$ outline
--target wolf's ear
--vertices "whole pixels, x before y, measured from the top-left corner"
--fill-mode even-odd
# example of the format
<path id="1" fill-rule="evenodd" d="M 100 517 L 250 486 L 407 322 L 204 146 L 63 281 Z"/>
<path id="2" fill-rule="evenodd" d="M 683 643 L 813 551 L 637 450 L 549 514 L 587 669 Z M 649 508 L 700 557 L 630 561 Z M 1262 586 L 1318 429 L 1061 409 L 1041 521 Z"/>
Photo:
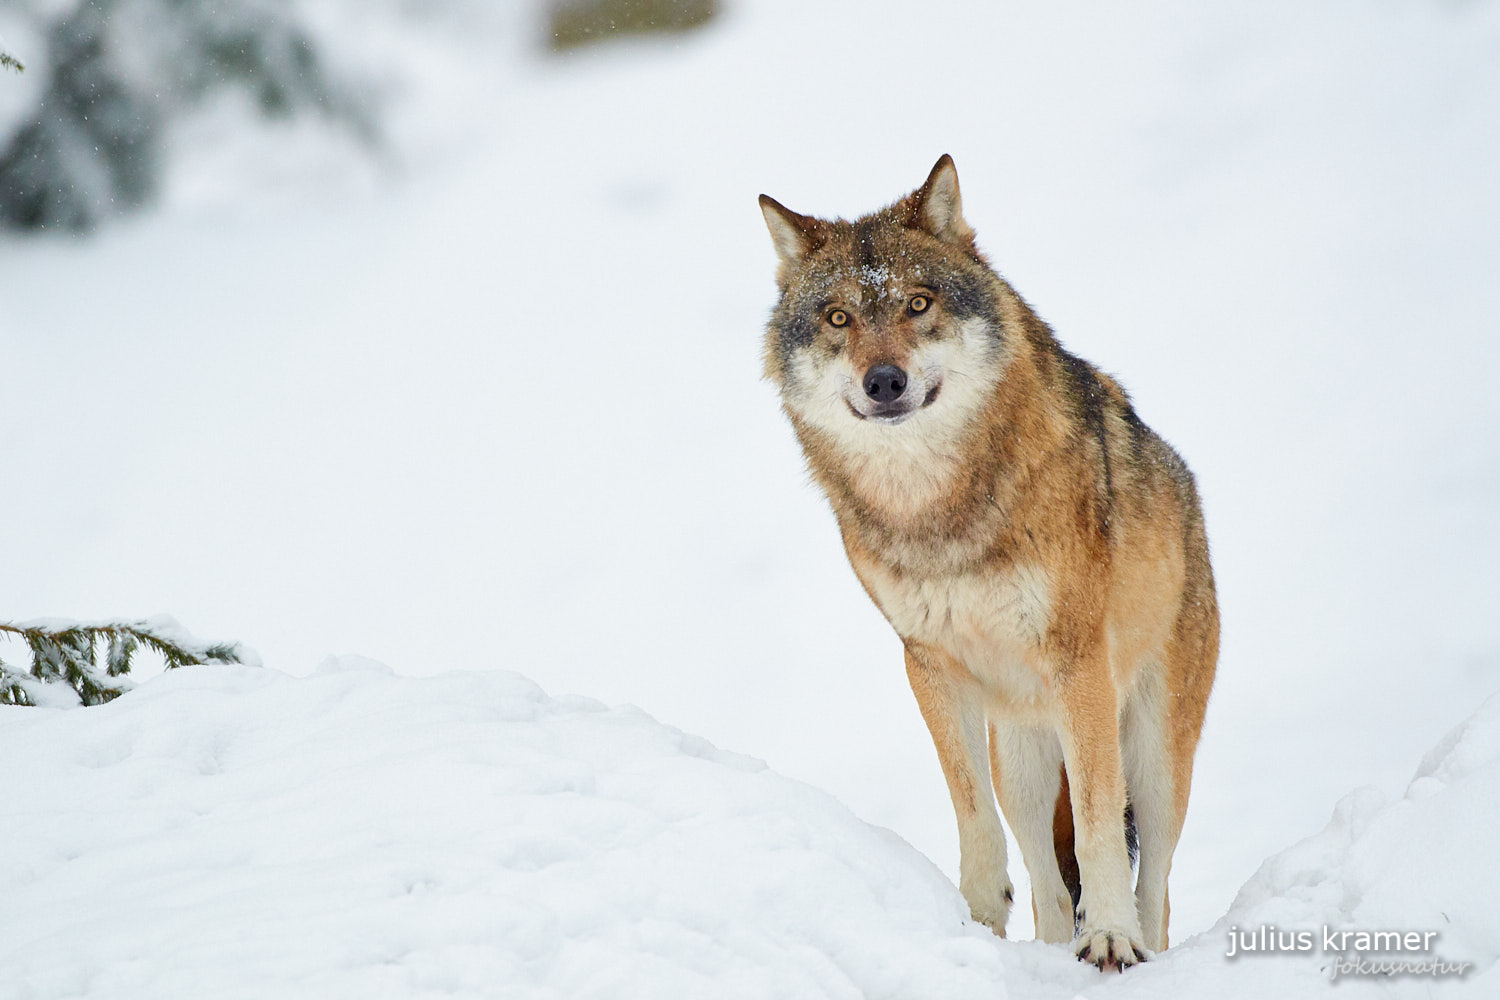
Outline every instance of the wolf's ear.
<path id="1" fill-rule="evenodd" d="M 775 248 L 783 264 L 795 264 L 822 244 L 825 237 L 824 224 L 817 219 L 795 213 L 763 193 L 758 199 Z"/>
<path id="2" fill-rule="evenodd" d="M 941 240 L 949 242 L 963 242 L 972 240 L 974 233 L 962 216 L 961 198 L 956 167 L 950 155 L 944 153 L 933 168 L 924 184 L 910 198 L 906 223 L 909 227 L 922 229 Z"/>

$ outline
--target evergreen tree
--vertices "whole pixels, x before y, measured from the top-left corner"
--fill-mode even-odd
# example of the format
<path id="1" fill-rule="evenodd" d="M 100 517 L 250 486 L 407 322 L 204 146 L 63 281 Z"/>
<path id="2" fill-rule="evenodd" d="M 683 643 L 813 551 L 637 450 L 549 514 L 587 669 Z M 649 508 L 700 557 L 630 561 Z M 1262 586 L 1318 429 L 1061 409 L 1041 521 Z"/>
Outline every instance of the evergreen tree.
<path id="1" fill-rule="evenodd" d="M 109 215 L 137 208 L 155 196 L 161 175 L 166 136 L 173 122 L 219 90 L 248 91 L 264 118 L 285 118 L 306 110 L 338 121 L 373 142 L 375 130 L 356 88 L 336 79 L 320 55 L 314 35 L 290 0 L 241 0 L 222 6 L 193 0 L 73 0 L 23 4 L 45 39 L 46 54 L 38 68 L 44 81 L 37 104 L 7 140 L 0 135 L 0 228 L 90 231 Z"/>
<path id="2" fill-rule="evenodd" d="M 119 696 L 134 685 L 125 675 L 129 672 L 133 655 L 143 646 L 161 655 L 167 669 L 205 663 L 259 665 L 255 653 L 237 642 L 208 643 L 194 637 L 169 617 L 159 617 L 144 621 L 106 621 L 89 623 L 50 619 L 18 623 L 0 622 L 0 636 L 15 635 L 26 643 L 32 656 L 29 673 L 0 661 L 0 704 L 24 705 L 49 704 L 100 704 Z"/>

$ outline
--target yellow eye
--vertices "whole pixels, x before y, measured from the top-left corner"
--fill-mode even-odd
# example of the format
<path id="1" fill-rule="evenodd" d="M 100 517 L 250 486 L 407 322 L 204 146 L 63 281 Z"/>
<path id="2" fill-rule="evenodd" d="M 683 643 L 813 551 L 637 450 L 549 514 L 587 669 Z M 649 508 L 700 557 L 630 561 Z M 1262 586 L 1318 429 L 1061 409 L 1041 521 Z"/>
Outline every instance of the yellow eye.
<path id="1" fill-rule="evenodd" d="M 843 327 L 847 325 L 849 321 L 848 314 L 842 310 L 835 310 L 828 315 L 828 322 L 835 327 Z"/>
<path id="2" fill-rule="evenodd" d="M 930 300 L 926 296 L 918 295 L 911 299 L 909 305 L 909 310 L 913 313 L 921 313 L 927 310 L 930 304 Z"/>

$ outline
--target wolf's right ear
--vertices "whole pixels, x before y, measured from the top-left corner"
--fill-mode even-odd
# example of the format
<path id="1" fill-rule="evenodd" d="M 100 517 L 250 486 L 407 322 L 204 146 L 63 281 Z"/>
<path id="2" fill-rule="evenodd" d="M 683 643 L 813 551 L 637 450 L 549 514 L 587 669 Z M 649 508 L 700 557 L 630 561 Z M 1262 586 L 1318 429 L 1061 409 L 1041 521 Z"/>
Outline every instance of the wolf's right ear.
<path id="1" fill-rule="evenodd" d="M 763 193 L 758 199 L 776 251 L 783 265 L 795 264 L 822 245 L 826 236 L 824 224 L 819 220 L 793 212 Z"/>

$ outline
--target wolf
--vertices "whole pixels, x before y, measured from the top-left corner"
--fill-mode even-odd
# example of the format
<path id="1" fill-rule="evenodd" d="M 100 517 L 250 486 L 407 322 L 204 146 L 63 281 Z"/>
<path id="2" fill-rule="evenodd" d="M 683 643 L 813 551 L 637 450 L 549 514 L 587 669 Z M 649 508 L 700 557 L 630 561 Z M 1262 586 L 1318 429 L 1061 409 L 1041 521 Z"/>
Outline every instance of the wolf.
<path id="1" fill-rule="evenodd" d="M 767 327 L 763 360 L 815 480 L 830 501 L 853 572 L 903 643 L 907 675 L 938 755 L 957 816 L 961 890 L 974 918 L 1002 936 L 1013 900 L 997 797 L 1030 873 L 1038 938 L 1071 945 L 1081 961 L 1120 971 L 1168 947 L 1168 875 L 1187 807 L 1193 760 L 1216 667 L 1219 636 L 1218 606 L 1201 506 L 1193 475 L 1176 451 L 1142 422 L 1118 381 L 1063 348 L 1051 330 L 987 261 L 963 215 L 956 165 L 944 154 L 920 188 L 888 207 L 853 221 L 802 216 L 763 194 L 759 201 L 778 259 L 778 298 Z"/>

